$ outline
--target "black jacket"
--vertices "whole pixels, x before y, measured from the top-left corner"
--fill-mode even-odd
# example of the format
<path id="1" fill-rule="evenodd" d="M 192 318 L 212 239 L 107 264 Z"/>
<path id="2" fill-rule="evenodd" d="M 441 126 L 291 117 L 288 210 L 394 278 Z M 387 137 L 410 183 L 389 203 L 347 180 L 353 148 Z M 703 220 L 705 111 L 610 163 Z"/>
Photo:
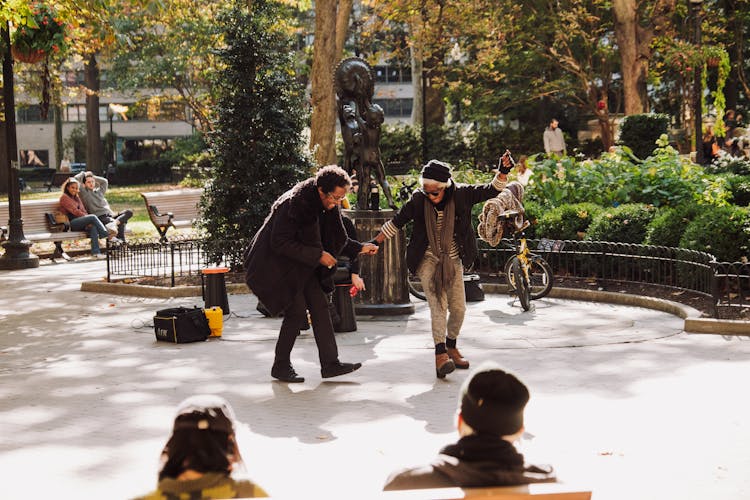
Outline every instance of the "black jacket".
<path id="1" fill-rule="evenodd" d="M 517 452 L 512 444 L 499 438 L 485 436 L 471 435 L 460 439 L 457 443 L 446 447 L 430 465 L 405 469 L 392 474 L 385 483 L 384 490 L 396 490 L 453 487 L 477 487 L 510 486 L 542 482 L 555 482 L 556 478 L 550 466 L 541 466 L 525 465 L 523 456 Z"/>
<path id="2" fill-rule="evenodd" d="M 332 288 L 332 278 L 336 271 L 335 266 L 330 270 L 318 263 L 324 249 L 335 257 L 344 254 L 354 259 L 362 249 L 362 244 L 347 237 L 339 206 L 327 211 L 323 208 L 314 179 L 311 178 L 296 185 L 277 199 L 263 225 L 254 237 L 244 256 L 245 279 L 250 288 L 272 315 L 277 315 L 284 311 L 311 276 L 316 273 L 323 289 Z"/>
<path id="3" fill-rule="evenodd" d="M 454 184 L 447 189 L 451 192 L 445 195 L 455 197 L 455 212 L 454 235 L 462 262 L 465 268 L 471 268 L 477 256 L 478 251 L 471 213 L 473 205 L 497 196 L 499 191 L 489 183 L 481 185 Z M 416 190 L 409 201 L 404 204 L 392 220 L 393 224 L 401 229 L 410 221 L 414 221 L 411 237 L 407 249 L 407 265 L 410 271 L 415 273 L 423 258 L 428 245 L 424 215 L 424 203 L 431 203 L 421 190 Z"/>

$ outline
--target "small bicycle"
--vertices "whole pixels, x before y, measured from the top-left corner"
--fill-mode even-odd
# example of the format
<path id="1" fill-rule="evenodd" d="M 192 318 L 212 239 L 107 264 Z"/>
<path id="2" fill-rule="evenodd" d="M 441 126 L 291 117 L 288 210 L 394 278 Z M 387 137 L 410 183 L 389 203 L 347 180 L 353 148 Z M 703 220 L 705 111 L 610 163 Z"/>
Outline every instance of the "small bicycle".
<path id="1" fill-rule="evenodd" d="M 504 264 L 503 271 L 507 279 L 510 290 L 516 294 L 525 312 L 531 308 L 531 301 L 545 297 L 553 287 L 553 273 L 550 265 L 539 255 L 532 253 L 528 247 L 524 230 L 531 224 L 526 219 L 519 225 L 516 221 L 521 212 L 515 211 L 507 211 L 500 215 L 507 227 L 513 230 L 513 242 L 511 246 L 515 253 Z"/>

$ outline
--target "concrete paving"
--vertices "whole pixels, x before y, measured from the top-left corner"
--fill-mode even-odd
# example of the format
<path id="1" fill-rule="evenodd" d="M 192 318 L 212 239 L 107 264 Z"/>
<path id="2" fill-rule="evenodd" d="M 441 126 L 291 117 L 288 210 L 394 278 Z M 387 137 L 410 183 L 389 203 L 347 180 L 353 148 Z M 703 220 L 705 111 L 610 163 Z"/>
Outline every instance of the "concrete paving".
<path id="1" fill-rule="evenodd" d="M 392 469 L 428 462 L 440 447 L 453 441 L 457 391 L 468 373 L 455 372 L 442 381 L 435 378 L 427 306 L 418 302 L 414 316 L 359 319 L 357 332 L 338 334 L 341 361 L 363 361 L 363 369 L 351 375 L 322 381 L 312 334 L 301 335 L 293 353 L 294 368 L 308 379 L 304 384 L 286 385 L 269 377 L 279 320 L 262 318 L 252 295 L 231 295 L 223 336 L 203 343 L 176 345 L 155 342 L 151 321 L 155 310 L 174 305 L 203 305 L 199 297 L 170 299 L 138 298 L 80 291 L 81 282 L 104 278 L 106 261 L 82 261 L 0 273 L 0 468 L 3 472 L 1 498 L 127 498 L 150 491 L 155 485 L 159 453 L 169 434 L 174 406 L 194 393 L 218 393 L 230 401 L 242 423 L 239 438 L 249 474 L 277 498 L 365 498 L 376 494 Z M 486 359 L 498 362 L 526 382 L 533 395 L 526 412 L 526 430 L 536 437 L 520 444 L 529 461 L 554 464 L 562 481 L 592 487 L 595 499 L 750 499 L 750 419 L 747 385 L 750 375 L 750 338 L 684 333 L 682 318 L 645 308 L 559 299 L 537 300 L 534 311 L 524 312 L 505 295 L 489 295 L 484 302 L 470 303 L 459 346 L 475 366 Z"/>

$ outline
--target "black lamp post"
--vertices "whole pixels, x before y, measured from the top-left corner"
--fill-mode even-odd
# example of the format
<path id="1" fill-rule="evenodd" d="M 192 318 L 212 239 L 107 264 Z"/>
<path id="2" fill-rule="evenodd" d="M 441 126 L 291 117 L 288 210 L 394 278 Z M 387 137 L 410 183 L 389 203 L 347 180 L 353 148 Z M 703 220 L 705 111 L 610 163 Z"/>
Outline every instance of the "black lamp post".
<path id="1" fill-rule="evenodd" d="M 114 165 L 116 164 L 116 160 L 115 143 L 113 131 L 113 122 L 114 112 L 112 104 L 110 103 L 107 108 L 107 114 L 109 122 L 110 135 L 109 139 L 112 157 L 111 158 L 111 164 Z"/>
<path id="2" fill-rule="evenodd" d="M 39 266 L 39 258 L 30 252 L 31 242 L 25 238 L 21 211 L 19 181 L 20 164 L 18 160 L 13 82 L 13 65 L 10 47 L 9 24 L 5 23 L 0 29 L 0 33 L 5 50 L 2 56 L 3 88 L 3 97 L 5 121 L 6 147 L 6 165 L 1 165 L 0 168 L 8 168 L 8 195 L 9 205 L 8 240 L 2 244 L 5 252 L 0 259 L 0 270 L 35 268 Z"/>
<path id="3" fill-rule="evenodd" d="M 421 136 L 422 142 L 422 163 L 425 164 L 428 160 L 427 155 L 428 153 L 427 142 L 427 90 L 428 86 L 427 71 L 423 69 L 421 74 L 422 102 L 422 110 L 421 108 L 422 120 Z"/>
<path id="4" fill-rule="evenodd" d="M 696 163 L 703 164 L 705 159 L 702 144 L 702 95 L 703 91 L 702 84 L 702 62 L 698 62 L 695 67 L 693 89 L 693 101 L 695 145 L 696 153 Z M 694 38 L 693 42 L 696 48 L 700 51 L 701 45 L 701 17 L 702 0 L 689 0 L 693 14 L 694 30 Z"/>

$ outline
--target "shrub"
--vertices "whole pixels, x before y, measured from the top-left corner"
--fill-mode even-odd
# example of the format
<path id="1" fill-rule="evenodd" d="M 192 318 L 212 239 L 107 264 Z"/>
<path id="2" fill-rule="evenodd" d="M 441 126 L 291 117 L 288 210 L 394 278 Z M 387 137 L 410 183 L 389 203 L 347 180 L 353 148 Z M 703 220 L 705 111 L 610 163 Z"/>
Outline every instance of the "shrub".
<path id="1" fill-rule="evenodd" d="M 170 160 L 165 158 L 134 161 L 119 163 L 117 164 L 114 176 L 109 181 L 114 185 L 127 185 L 156 183 L 171 182 L 171 168 L 174 163 Z"/>
<path id="2" fill-rule="evenodd" d="M 643 242 L 647 227 L 655 215 L 655 208 L 644 204 L 625 204 L 613 208 L 605 209 L 595 217 L 590 225 L 585 240 L 602 241 L 639 244 Z"/>
<path id="3" fill-rule="evenodd" d="M 261 226 L 275 199 L 313 171 L 312 159 L 305 154 L 302 132 L 308 119 L 304 89 L 295 78 L 291 47 L 292 40 L 280 24 L 281 6 L 269 0 L 252 1 L 252 12 L 248 12 L 242 2 L 234 3 L 218 17 L 224 30 L 225 44 L 216 52 L 224 68 L 218 77 L 217 90 L 219 96 L 216 127 L 210 138 L 211 148 L 214 155 L 213 178 L 207 185 L 201 205 L 203 217 L 201 223 L 217 253 L 224 251 L 222 240 L 238 240 L 236 247 L 241 251 Z"/>
<path id="4" fill-rule="evenodd" d="M 711 253 L 720 261 L 733 262 L 740 261 L 748 256 L 748 249 L 750 245 L 750 214 L 746 207 L 726 206 L 708 206 L 702 208 L 699 214 L 688 224 L 680 241 L 680 247 Z"/>
<path id="5" fill-rule="evenodd" d="M 692 204 L 686 204 L 671 208 L 666 208 L 659 210 L 654 218 L 648 226 L 646 232 L 645 244 L 672 247 L 678 247 L 683 234 L 688 224 L 699 212 L 699 206 Z"/>
<path id="6" fill-rule="evenodd" d="M 526 236 L 530 239 L 537 238 L 540 233 L 538 230 L 539 219 L 545 211 L 542 206 L 532 201 L 524 201 L 525 217 L 531 224 L 525 231 Z"/>
<path id="7" fill-rule="evenodd" d="M 383 125 L 380 143 L 381 154 L 382 160 L 385 166 L 386 173 L 390 175 L 401 174 L 412 168 L 419 168 L 420 164 L 421 150 L 421 137 L 416 128 L 406 125 Z"/>
<path id="8" fill-rule="evenodd" d="M 734 157 L 725 153 L 713 161 L 710 165 L 706 167 L 706 170 L 710 172 L 721 173 L 729 173 L 741 175 L 750 175 L 750 159 Z"/>
<path id="9" fill-rule="evenodd" d="M 578 204 L 564 205 L 544 212 L 539 219 L 539 223 L 536 231 L 541 236 L 552 239 L 571 240 L 582 239 L 581 233 L 586 233 L 594 217 L 604 210 L 601 206 L 591 203 L 576 203 Z"/>
<path id="10" fill-rule="evenodd" d="M 680 156 L 678 152 L 668 144 L 667 135 L 659 138 L 659 148 L 643 162 L 636 161 L 626 146 L 618 148 L 616 152 L 603 154 L 599 159 L 579 162 L 569 156 L 558 162 L 550 159 L 536 160 L 540 157 L 532 157 L 529 164 L 534 172 L 534 184 L 528 190 L 527 197 L 549 208 L 573 203 L 590 202 L 603 206 L 632 203 L 644 203 L 656 206 L 675 206 L 683 203 L 696 202 L 700 204 L 725 204 L 729 194 L 725 181 L 720 177 L 709 175 L 699 166 Z"/>
<path id="11" fill-rule="evenodd" d="M 728 188 L 731 193 L 729 201 L 731 204 L 739 206 L 748 206 L 750 203 L 750 176 L 744 175 L 738 175 L 728 174 L 724 176 L 724 178 L 728 184 Z"/>
<path id="12" fill-rule="evenodd" d="M 627 116 L 624 120 L 620 128 L 620 143 L 630 147 L 634 154 L 640 159 L 644 159 L 650 156 L 656 147 L 656 141 L 662 134 L 666 135 L 669 123 L 669 116 L 664 114 L 641 114 Z"/>

